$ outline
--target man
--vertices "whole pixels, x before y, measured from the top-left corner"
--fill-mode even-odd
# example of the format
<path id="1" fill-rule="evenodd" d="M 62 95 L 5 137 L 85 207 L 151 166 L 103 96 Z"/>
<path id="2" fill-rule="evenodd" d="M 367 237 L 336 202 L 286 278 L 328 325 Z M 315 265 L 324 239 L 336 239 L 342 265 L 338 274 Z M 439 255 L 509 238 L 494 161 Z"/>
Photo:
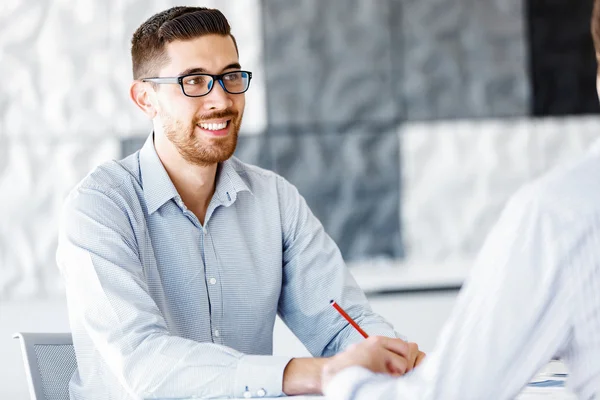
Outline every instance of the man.
<path id="1" fill-rule="evenodd" d="M 407 352 L 406 344 L 388 341 L 385 337 L 370 339 L 333 358 L 324 368 L 325 393 L 333 400 L 359 400 L 442 399 L 446 400 L 491 399 L 513 399 L 537 371 L 553 357 L 562 358 L 569 368 L 569 387 L 582 399 L 600 399 L 600 140 L 588 155 L 577 164 L 556 170 L 519 191 L 510 201 L 482 249 L 471 276 L 461 292 L 449 321 L 443 330 L 436 347 L 421 366 L 402 379 L 374 374 L 368 370 L 379 372 L 391 358 Z M 596 52 L 600 55 L 600 0 L 596 0 L 592 23 Z"/>
<path id="2" fill-rule="evenodd" d="M 408 371 L 424 357 L 416 345 L 398 340 L 391 326 L 370 309 L 364 296 L 347 270 L 340 253 L 295 188 L 277 174 L 243 163 L 233 156 L 245 104 L 244 95 L 253 75 L 240 67 L 236 43 L 226 19 L 218 10 L 177 6 L 153 16 L 138 28 L 132 39 L 133 82 L 129 91 L 134 102 L 153 122 L 154 131 L 140 151 L 121 161 L 103 164 L 83 180 L 67 198 L 62 215 L 57 260 L 65 280 L 71 325 L 78 366 L 70 384 L 71 399 L 110 399 L 277 396 L 283 394 L 320 393 L 323 358 L 292 359 L 272 356 L 273 328 L 277 312 L 314 356 L 328 357 L 363 339 L 328 303 L 335 298 L 370 334 L 390 337 L 391 342 L 411 348 L 402 356 L 397 356 L 386 371 Z"/>

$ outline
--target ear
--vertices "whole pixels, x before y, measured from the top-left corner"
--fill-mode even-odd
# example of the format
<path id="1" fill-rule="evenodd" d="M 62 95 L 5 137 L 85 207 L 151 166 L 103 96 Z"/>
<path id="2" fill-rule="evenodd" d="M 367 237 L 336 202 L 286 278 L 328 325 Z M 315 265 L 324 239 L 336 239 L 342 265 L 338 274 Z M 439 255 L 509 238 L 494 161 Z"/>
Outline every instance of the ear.
<path id="1" fill-rule="evenodd" d="M 134 103 L 147 115 L 149 119 L 153 119 L 157 115 L 157 110 L 155 106 L 156 102 L 155 92 L 152 88 L 151 84 L 138 80 L 134 80 L 130 87 L 130 96 Z"/>

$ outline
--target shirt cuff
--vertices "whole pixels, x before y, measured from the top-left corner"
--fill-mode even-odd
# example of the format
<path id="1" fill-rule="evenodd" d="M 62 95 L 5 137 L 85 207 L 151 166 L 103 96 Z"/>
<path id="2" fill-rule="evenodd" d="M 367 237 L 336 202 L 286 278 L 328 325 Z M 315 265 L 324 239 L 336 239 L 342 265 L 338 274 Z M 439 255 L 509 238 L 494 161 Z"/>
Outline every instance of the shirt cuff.
<path id="1" fill-rule="evenodd" d="M 238 364 L 235 377 L 234 390 L 235 397 L 244 398 L 276 397 L 283 395 L 282 387 L 283 381 L 283 373 L 285 368 L 293 357 L 280 356 L 244 355 L 240 360 Z"/>
<path id="2" fill-rule="evenodd" d="M 327 399 L 334 400 L 348 400 L 353 398 L 357 390 L 367 381 L 373 379 L 376 375 L 370 371 L 361 367 L 355 366 L 344 369 L 340 372 L 323 388 L 323 392 Z"/>
<path id="3" fill-rule="evenodd" d="M 381 336 L 393 338 L 399 338 L 404 341 L 408 341 L 406 336 L 402 335 L 395 331 L 390 326 L 383 324 L 375 324 L 373 325 L 367 325 L 363 327 L 366 332 L 371 336 Z"/>

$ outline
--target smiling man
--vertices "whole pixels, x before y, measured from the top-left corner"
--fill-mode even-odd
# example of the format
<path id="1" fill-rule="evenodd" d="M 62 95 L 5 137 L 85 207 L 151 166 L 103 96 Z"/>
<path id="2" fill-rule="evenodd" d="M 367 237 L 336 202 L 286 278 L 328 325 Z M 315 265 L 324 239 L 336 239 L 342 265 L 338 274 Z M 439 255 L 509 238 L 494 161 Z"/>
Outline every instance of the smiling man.
<path id="1" fill-rule="evenodd" d="M 328 303 L 335 298 L 370 335 L 390 336 L 391 346 L 402 347 L 402 355 L 393 353 L 380 372 L 402 373 L 411 369 L 425 357 L 415 344 L 401 341 L 387 322 L 371 311 L 363 294 L 347 270 L 339 251 L 294 186 L 275 173 L 245 164 L 233 156 L 252 74 L 239 64 L 237 46 L 225 17 L 217 10 L 177 6 L 153 16 L 135 32 L 132 42 L 133 82 L 129 91 L 134 102 L 152 122 L 154 129 L 141 150 L 123 160 L 106 163 L 87 176 L 68 196 L 62 213 L 57 260 L 64 277 L 78 369 L 70 381 L 71 399 L 116 399 L 210 397 L 254 397 L 321 392 L 321 374 L 326 358 L 363 339 Z M 291 358 L 272 355 L 273 329 L 277 313 L 317 358 Z"/>

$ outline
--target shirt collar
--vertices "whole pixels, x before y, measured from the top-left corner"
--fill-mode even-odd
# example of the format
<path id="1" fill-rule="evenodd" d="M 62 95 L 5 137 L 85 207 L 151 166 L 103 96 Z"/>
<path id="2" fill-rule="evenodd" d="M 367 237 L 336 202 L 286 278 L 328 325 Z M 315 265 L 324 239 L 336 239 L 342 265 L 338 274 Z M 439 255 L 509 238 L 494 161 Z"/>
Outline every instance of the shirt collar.
<path id="1" fill-rule="evenodd" d="M 140 163 L 141 177 L 144 194 L 149 214 L 152 214 L 168 201 L 179 196 L 177 191 L 157 154 L 154 145 L 154 133 L 151 133 L 140 151 Z"/>
<path id="2" fill-rule="evenodd" d="M 233 157 L 219 164 L 217 172 L 217 178 L 216 182 L 215 195 L 222 205 L 228 206 L 235 202 L 238 192 L 247 191 L 251 194 L 254 194 L 252 192 L 246 183 L 241 177 L 235 166 L 237 164 Z"/>
<path id="3" fill-rule="evenodd" d="M 145 199 L 147 204 L 148 214 L 152 214 L 168 201 L 174 198 L 179 198 L 179 195 L 157 154 L 154 145 L 154 134 L 151 133 L 140 151 L 140 163 L 141 177 Z M 237 194 L 242 191 L 252 192 L 249 188 L 236 169 L 233 160 L 229 159 L 219 164 L 217 171 L 216 187 L 214 196 L 222 205 L 229 206 L 237 199 Z"/>

